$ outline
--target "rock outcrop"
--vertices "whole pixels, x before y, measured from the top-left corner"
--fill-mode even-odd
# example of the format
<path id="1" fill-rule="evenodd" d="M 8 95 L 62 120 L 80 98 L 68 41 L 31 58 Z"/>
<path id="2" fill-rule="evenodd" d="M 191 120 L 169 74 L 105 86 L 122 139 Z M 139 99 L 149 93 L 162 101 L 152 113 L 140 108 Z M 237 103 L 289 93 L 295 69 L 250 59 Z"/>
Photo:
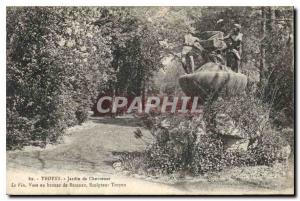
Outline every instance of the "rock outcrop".
<path id="1" fill-rule="evenodd" d="M 179 78 L 179 83 L 184 93 L 188 96 L 194 97 L 196 96 L 203 102 L 209 98 L 224 97 L 231 97 L 245 93 L 245 89 L 247 84 L 247 77 L 243 74 L 234 72 L 228 67 L 216 62 L 207 62 L 205 59 L 205 54 L 213 53 L 217 53 L 214 51 L 226 49 L 226 45 L 223 39 L 223 33 L 218 31 L 206 31 L 194 36 L 188 35 L 185 38 L 185 42 L 189 49 L 187 47 L 183 48 L 183 55 L 187 55 L 186 61 L 189 57 L 193 57 L 193 61 L 183 63 L 186 65 L 191 64 L 190 68 L 186 67 L 188 69 L 193 69 L 190 74 L 185 74 Z M 244 135 L 243 129 L 239 128 L 231 117 L 225 114 L 220 113 L 216 115 L 214 120 L 213 133 L 220 135 L 223 139 L 225 150 L 229 151 L 234 150 L 246 151 L 249 143 L 249 138 Z M 195 54 L 191 54 L 193 49 L 197 49 L 200 55 Z M 201 136 L 206 131 L 200 132 Z"/>

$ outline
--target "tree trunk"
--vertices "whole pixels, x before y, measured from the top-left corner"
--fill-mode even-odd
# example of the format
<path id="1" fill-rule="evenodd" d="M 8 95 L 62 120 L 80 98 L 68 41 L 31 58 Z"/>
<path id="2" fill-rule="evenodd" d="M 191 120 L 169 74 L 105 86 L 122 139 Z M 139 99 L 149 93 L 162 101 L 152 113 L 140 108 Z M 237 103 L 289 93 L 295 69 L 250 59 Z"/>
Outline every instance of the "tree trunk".
<path id="1" fill-rule="evenodd" d="M 261 24 L 261 29 L 262 37 L 261 47 L 260 69 L 260 81 L 264 84 L 266 84 L 268 77 L 268 71 L 269 73 L 271 67 L 270 64 L 273 63 L 269 60 L 272 59 L 269 55 L 266 55 L 266 43 L 268 43 L 270 39 L 267 37 L 271 37 L 272 33 L 272 30 L 274 26 L 275 16 L 275 10 L 271 7 L 262 7 L 261 10 L 262 19 Z"/>
<path id="2" fill-rule="evenodd" d="M 262 7 L 261 10 L 261 19 L 262 17 L 261 24 L 261 33 L 262 37 L 260 47 L 260 83 L 264 83 L 265 79 L 264 70 L 266 65 L 265 60 L 265 44 L 264 46 L 266 31 L 266 12 L 264 7 Z"/>

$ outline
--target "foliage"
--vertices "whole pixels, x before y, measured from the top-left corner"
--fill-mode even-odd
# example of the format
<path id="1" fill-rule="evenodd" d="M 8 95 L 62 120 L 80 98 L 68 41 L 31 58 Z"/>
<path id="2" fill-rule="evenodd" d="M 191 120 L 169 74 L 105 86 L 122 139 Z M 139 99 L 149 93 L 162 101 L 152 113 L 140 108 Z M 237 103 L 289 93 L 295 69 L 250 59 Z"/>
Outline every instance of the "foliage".
<path id="1" fill-rule="evenodd" d="M 158 35 L 149 23 L 144 23 L 140 17 L 135 14 L 134 9 L 122 8 L 115 7 L 117 8 L 105 9 L 102 13 L 101 18 L 94 23 L 102 30 L 102 35 L 110 37 L 110 44 L 112 56 L 111 68 L 114 73 L 115 79 L 110 84 L 108 90 L 110 93 L 114 92 L 114 94 L 132 96 L 139 96 L 143 94 L 148 86 L 154 72 L 161 68 L 161 48 L 159 41 Z"/>
<path id="2" fill-rule="evenodd" d="M 96 102 L 99 95 L 110 93 L 114 95 L 143 96 L 160 89 L 167 94 L 177 93 L 178 84 L 175 79 L 183 73 L 179 62 L 174 62 L 174 58 L 179 58 L 185 34 L 217 29 L 228 33 L 233 23 L 242 23 L 244 38 L 242 59 L 244 72 L 258 72 L 265 75 L 266 81 L 260 81 L 257 95 L 235 97 L 207 104 L 204 120 L 207 127 L 206 132 L 214 134 L 211 128 L 212 121 L 218 110 L 228 114 L 249 138 L 255 138 L 271 129 L 274 134 L 269 117 L 278 128 L 293 126 L 294 102 L 293 86 L 294 82 L 293 39 L 292 8 L 272 8 L 277 20 L 271 21 L 263 39 L 261 7 L 201 7 L 196 8 L 168 7 L 127 8 L 123 7 L 102 8 L 98 7 L 20 7 L 16 8 L 8 7 L 7 12 L 7 147 L 11 149 L 20 148 L 25 145 L 34 144 L 41 146 L 56 141 L 66 127 L 81 123 L 87 118 L 87 113 Z M 172 121 L 187 128 L 185 131 L 175 126 L 171 129 L 163 129 L 155 124 L 149 124 L 155 134 L 156 138 L 163 139 L 161 132 L 174 133 L 180 141 L 178 146 L 176 138 L 164 143 L 158 143 L 151 148 L 153 152 L 165 154 L 161 158 L 154 156 L 153 160 L 167 161 L 171 158 L 175 160 L 162 169 L 168 172 L 191 166 L 194 157 L 203 157 L 205 147 L 209 146 L 208 142 L 217 140 L 213 146 L 219 147 L 218 137 L 214 136 L 197 145 L 194 139 L 199 138 L 197 128 L 191 125 L 198 121 L 189 116 L 190 121 L 168 117 Z M 261 69 L 259 60 L 262 47 L 266 49 L 265 61 L 268 68 Z M 162 79 L 153 80 L 153 76 L 162 66 L 162 62 L 168 77 L 163 74 Z M 195 153 L 188 161 L 183 161 L 183 154 Z M 204 166 L 194 172 L 202 173 L 209 170 Z M 224 23 L 216 25 L 217 19 L 224 19 Z M 177 147 L 178 151 L 171 154 L 171 147 Z"/>
<path id="3" fill-rule="evenodd" d="M 182 116 L 164 115 L 156 116 L 155 114 L 142 119 L 146 124 L 151 127 L 151 133 L 155 139 L 154 143 L 150 144 L 140 160 L 143 167 L 144 174 L 149 174 L 153 175 L 178 173 L 183 174 L 192 174 L 196 175 L 221 170 L 225 167 L 223 156 L 224 156 L 223 142 L 219 135 L 206 135 L 206 128 L 202 116 Z M 135 171 L 129 167 L 125 167 L 131 171 Z"/>
<path id="4" fill-rule="evenodd" d="M 57 47 L 56 43 L 58 35 L 61 31 L 58 25 L 61 19 L 58 15 L 47 8 L 38 8 L 34 10 L 27 8 L 18 9 L 17 8 L 8 9 L 7 38 L 7 135 L 7 144 L 8 148 L 20 147 L 25 144 L 31 141 L 41 141 L 43 145 L 48 141 L 52 142 L 56 140 L 63 127 L 59 122 L 61 118 L 58 102 L 59 102 L 60 87 L 63 79 L 63 69 L 59 61 L 59 51 L 54 51 Z"/>
<path id="5" fill-rule="evenodd" d="M 49 142 L 55 142 L 66 127 L 81 123 L 87 119 L 87 113 L 96 102 L 98 95 L 102 93 L 113 92 L 120 94 L 139 95 L 144 93 L 151 79 L 153 72 L 160 68 L 160 46 L 158 42 L 158 36 L 149 24 L 143 24 L 139 18 L 128 8 L 113 8 L 109 9 L 98 7 L 20 7 L 20 8 L 7 8 L 7 143 L 9 149 L 20 148 L 25 145 L 40 141 L 43 146 Z"/>
<path id="6" fill-rule="evenodd" d="M 214 132 L 214 130 L 217 126 L 215 120 L 216 116 L 219 114 L 223 114 L 230 117 L 234 123 L 236 127 L 240 129 L 244 136 L 248 138 L 253 138 L 258 136 L 267 128 L 271 126 L 269 119 L 270 106 L 262 101 L 251 94 L 246 95 L 235 96 L 230 98 L 221 98 L 221 96 L 218 100 L 211 102 L 207 102 L 204 106 L 204 117 L 207 124 L 208 132 Z"/>
<path id="7" fill-rule="evenodd" d="M 287 142 L 282 134 L 274 128 L 269 120 L 269 107 L 259 100 L 251 95 L 246 96 L 233 97 L 230 99 L 219 99 L 212 102 L 206 102 L 203 115 L 187 115 L 155 114 L 155 113 L 141 117 L 146 127 L 149 129 L 155 140 L 152 144 L 149 144 L 147 150 L 139 155 L 138 161 L 143 165 L 139 166 L 136 164 L 135 170 L 125 165 L 125 169 L 132 171 L 143 169 L 143 173 L 152 175 L 180 173 L 181 174 L 191 174 L 196 175 L 210 173 L 216 171 L 220 171 L 226 167 L 264 165 L 271 166 L 277 161 L 281 162 L 286 160 L 282 150 L 283 146 L 287 146 Z M 229 115 L 235 124 L 235 128 L 241 128 L 242 137 L 249 139 L 249 144 L 246 151 L 237 149 L 227 149 L 225 146 L 226 140 L 216 129 L 218 126 L 214 120 L 219 113 Z M 143 138 L 142 133 L 135 138 Z"/>
<path id="8" fill-rule="evenodd" d="M 259 98 L 272 106 L 271 111 L 271 117 L 278 126 L 284 127 L 288 126 L 292 127 L 294 123 L 294 56 L 293 52 L 294 47 L 293 34 L 294 30 L 293 25 L 293 9 L 290 7 L 229 7 L 208 7 L 201 10 L 201 17 L 192 17 L 195 22 L 196 32 L 208 30 L 218 30 L 222 31 L 227 35 L 232 28 L 234 23 L 239 23 L 242 27 L 241 32 L 243 33 L 242 54 L 242 72 L 248 75 L 250 80 L 256 80 L 259 87 L 258 94 Z M 260 78 L 257 80 L 254 75 L 259 73 Z M 262 16 L 262 12 L 266 12 L 266 16 Z M 265 56 L 262 55 L 263 48 L 265 51 Z M 216 22 L 221 19 L 224 20 L 220 23 Z"/>
<path id="9" fill-rule="evenodd" d="M 271 111 L 275 124 L 279 127 L 293 127 L 294 123 L 294 52 L 294 43 L 293 34 L 294 30 L 293 23 L 293 10 L 288 8 L 282 8 L 270 11 L 275 13 L 273 15 L 278 19 L 284 19 L 270 23 L 266 38 L 264 39 L 262 44 L 266 49 L 266 68 L 262 70 L 265 75 L 265 80 L 262 80 L 261 87 L 262 93 L 261 95 L 264 101 L 275 100 L 272 105 L 272 111 Z"/>
<path id="10" fill-rule="evenodd" d="M 287 140 L 286 142 L 282 136 L 281 136 L 279 132 L 276 132 L 276 130 L 267 130 L 262 134 L 264 135 L 260 136 L 256 143 L 249 147 L 248 154 L 249 159 L 251 159 L 247 162 L 253 165 L 268 165 L 268 166 L 272 165 L 276 162 L 286 162 L 285 153 L 281 153 L 284 146 L 287 146 Z"/>
<path id="11" fill-rule="evenodd" d="M 218 137 L 204 136 L 199 137 L 198 143 L 195 144 L 193 148 L 193 155 L 191 165 L 191 172 L 196 175 L 201 174 L 207 173 L 215 171 L 219 171 L 223 169 L 225 164 L 224 162 L 227 158 L 224 157 L 223 144 L 222 139 Z"/>

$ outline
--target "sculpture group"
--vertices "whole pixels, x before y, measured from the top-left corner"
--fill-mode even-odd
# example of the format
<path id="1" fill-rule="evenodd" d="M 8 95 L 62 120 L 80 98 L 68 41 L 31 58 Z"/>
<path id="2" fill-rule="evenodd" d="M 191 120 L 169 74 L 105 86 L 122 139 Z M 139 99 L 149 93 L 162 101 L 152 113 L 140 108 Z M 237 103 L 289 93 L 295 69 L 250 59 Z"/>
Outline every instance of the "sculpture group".
<path id="1" fill-rule="evenodd" d="M 227 42 L 228 37 L 224 37 L 223 32 L 217 31 L 205 31 L 196 35 L 188 34 L 185 37 L 185 43 L 182 50 L 182 64 L 186 74 L 179 78 L 179 83 L 184 93 L 189 96 L 198 96 L 204 100 L 208 97 L 220 95 L 220 92 L 224 92 L 227 96 L 237 95 L 244 92 L 247 84 L 247 77 L 241 73 L 239 71 L 240 54 L 238 52 L 237 48 L 232 48 L 231 41 Z"/>

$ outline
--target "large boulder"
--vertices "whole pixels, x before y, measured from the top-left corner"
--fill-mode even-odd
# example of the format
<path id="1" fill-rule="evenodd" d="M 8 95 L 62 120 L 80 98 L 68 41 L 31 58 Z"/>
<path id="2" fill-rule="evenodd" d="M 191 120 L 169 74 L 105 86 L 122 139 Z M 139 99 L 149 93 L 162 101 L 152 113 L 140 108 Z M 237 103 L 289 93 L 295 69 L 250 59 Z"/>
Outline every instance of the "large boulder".
<path id="1" fill-rule="evenodd" d="M 223 138 L 224 148 L 227 151 L 247 151 L 248 146 L 249 142 L 249 138 L 245 133 L 240 127 L 236 125 L 236 123 L 229 115 L 222 113 L 217 113 L 214 120 L 214 132 L 218 134 Z"/>
<path id="2" fill-rule="evenodd" d="M 236 95 L 244 93 L 247 83 L 247 77 L 240 73 L 235 73 L 229 68 L 223 65 L 210 62 L 205 64 L 193 73 L 184 75 L 179 78 L 179 83 L 184 93 L 188 96 L 197 96 L 204 100 L 211 95 L 217 95 L 221 92 L 225 92 L 224 94 L 230 96 Z"/>
<path id="3" fill-rule="evenodd" d="M 222 113 L 218 113 L 215 115 L 213 127 L 214 127 L 214 132 L 217 133 L 222 136 L 230 138 L 241 139 L 249 138 L 237 124 L 229 115 Z"/>

